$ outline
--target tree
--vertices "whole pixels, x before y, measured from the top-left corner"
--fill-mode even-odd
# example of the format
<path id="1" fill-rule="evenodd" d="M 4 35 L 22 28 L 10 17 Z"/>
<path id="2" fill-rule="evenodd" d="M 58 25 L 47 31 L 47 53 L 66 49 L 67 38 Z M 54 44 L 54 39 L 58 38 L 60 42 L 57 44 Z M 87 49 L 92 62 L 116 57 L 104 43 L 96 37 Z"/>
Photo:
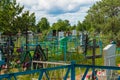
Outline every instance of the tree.
<path id="1" fill-rule="evenodd" d="M 95 31 L 100 32 L 104 32 L 106 35 L 108 32 L 108 31 L 112 32 L 113 35 L 117 35 L 118 31 L 119 33 L 120 26 L 119 28 L 120 24 L 120 16 L 119 18 L 120 12 L 120 0 L 102 0 L 100 1 L 95 4 L 88 10 L 88 14 L 85 19 L 83 23 L 87 23 L 88 26 L 89 24 L 89 29 L 93 29 L 93 27 Z"/>
<path id="2" fill-rule="evenodd" d="M 52 29 L 56 30 L 60 30 L 64 31 L 69 30 L 70 26 L 70 24 L 68 20 L 63 20 L 59 19 L 57 22 L 52 25 Z"/>
<path id="3" fill-rule="evenodd" d="M 78 31 L 82 31 L 85 30 L 81 22 L 79 20 L 77 24 L 77 29 Z"/>
<path id="4" fill-rule="evenodd" d="M 22 15 L 17 17 L 15 22 L 17 23 L 14 25 L 18 26 L 16 28 L 21 31 L 32 30 L 34 31 L 36 29 L 35 22 L 36 21 L 35 18 L 35 14 L 33 13 L 30 14 L 29 11 L 24 11 L 26 12 L 22 13 Z"/>
<path id="5" fill-rule="evenodd" d="M 1 0 L 0 3 L 0 29 L 1 31 L 6 33 L 7 32 L 12 32 L 12 33 L 16 32 L 15 27 L 16 27 L 15 24 L 16 24 L 15 21 L 17 17 L 22 11 L 24 7 L 19 5 L 19 4 L 16 3 L 16 0 Z"/>
<path id="6" fill-rule="evenodd" d="M 72 26 L 71 27 L 70 31 L 71 30 L 76 30 L 77 26 L 75 24 Z"/>
<path id="7" fill-rule="evenodd" d="M 48 30 L 50 27 L 49 23 L 47 19 L 48 18 L 42 17 L 40 21 L 39 21 L 37 25 L 38 29 L 38 30 L 45 31 L 43 30 Z"/>
<path id="8" fill-rule="evenodd" d="M 25 29 L 29 29 L 34 30 L 35 28 L 35 14 L 33 13 L 30 14 L 29 11 L 25 11 L 23 14 L 22 12 L 24 8 L 23 6 L 20 6 L 20 4 L 18 4 L 17 5 L 16 0 L 1 0 L 0 3 L 0 30 L 5 33 L 9 34 L 10 33 L 14 33 L 14 34 L 18 32 L 19 30 L 21 31 L 25 31 Z"/>

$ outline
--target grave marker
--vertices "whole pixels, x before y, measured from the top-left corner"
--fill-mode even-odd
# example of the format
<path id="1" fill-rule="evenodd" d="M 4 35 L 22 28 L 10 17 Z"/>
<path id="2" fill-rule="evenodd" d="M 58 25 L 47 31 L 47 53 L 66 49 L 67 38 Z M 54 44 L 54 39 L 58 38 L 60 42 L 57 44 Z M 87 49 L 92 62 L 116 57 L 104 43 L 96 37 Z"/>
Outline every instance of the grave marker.
<path id="1" fill-rule="evenodd" d="M 115 58 L 115 54 L 116 48 L 116 44 L 111 44 L 107 45 L 103 50 L 104 54 L 104 65 L 107 66 L 115 66 L 115 61 L 116 63 Z M 110 80 L 110 77 L 109 77 L 112 73 L 112 71 L 110 70 L 106 70 L 106 72 L 107 80 Z M 111 58 L 111 56 L 112 56 L 112 57 Z"/>

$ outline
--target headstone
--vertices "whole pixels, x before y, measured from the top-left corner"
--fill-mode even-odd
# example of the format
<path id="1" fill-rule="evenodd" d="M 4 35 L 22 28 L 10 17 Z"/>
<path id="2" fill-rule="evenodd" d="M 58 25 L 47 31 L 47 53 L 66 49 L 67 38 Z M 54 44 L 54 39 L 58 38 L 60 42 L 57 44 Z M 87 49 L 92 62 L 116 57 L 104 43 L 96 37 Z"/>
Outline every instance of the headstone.
<path id="1" fill-rule="evenodd" d="M 65 32 L 61 31 L 57 34 L 59 34 L 59 38 L 58 36 L 59 40 L 64 37 L 64 33 Z"/>
<path id="2" fill-rule="evenodd" d="M 115 54 L 116 48 L 116 44 L 111 44 L 107 45 L 103 50 L 104 54 L 104 65 L 107 66 L 115 66 L 115 61 L 116 63 L 115 58 Z M 110 76 L 112 73 L 112 71 L 110 70 L 106 70 L 106 72 L 107 80 L 111 80 L 110 77 Z"/>
<path id="3" fill-rule="evenodd" d="M 33 43 L 33 32 L 32 31 L 28 31 L 28 41 L 31 43 Z"/>
<path id="4" fill-rule="evenodd" d="M 80 33 L 80 45 L 83 46 L 84 44 L 84 33 Z"/>
<path id="5" fill-rule="evenodd" d="M 76 30 L 72 30 L 72 35 L 75 36 L 77 35 L 77 31 Z"/>

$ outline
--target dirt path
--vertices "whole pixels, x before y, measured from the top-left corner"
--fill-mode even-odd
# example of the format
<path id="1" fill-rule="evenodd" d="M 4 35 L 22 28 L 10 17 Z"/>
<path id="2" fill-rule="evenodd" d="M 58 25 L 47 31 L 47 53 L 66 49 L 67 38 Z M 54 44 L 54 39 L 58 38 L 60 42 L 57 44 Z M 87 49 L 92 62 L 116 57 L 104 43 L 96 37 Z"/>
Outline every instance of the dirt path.
<path id="1" fill-rule="evenodd" d="M 98 72 L 97 75 L 98 80 L 106 80 L 106 76 L 102 74 L 105 74 L 105 72 L 101 73 Z M 76 75 L 75 79 L 78 80 L 82 79 L 83 76 L 81 75 Z M 92 73 L 93 72 L 89 72 L 87 75 L 85 80 L 88 80 L 88 78 Z M 71 78 L 66 79 L 69 80 L 71 80 Z"/>

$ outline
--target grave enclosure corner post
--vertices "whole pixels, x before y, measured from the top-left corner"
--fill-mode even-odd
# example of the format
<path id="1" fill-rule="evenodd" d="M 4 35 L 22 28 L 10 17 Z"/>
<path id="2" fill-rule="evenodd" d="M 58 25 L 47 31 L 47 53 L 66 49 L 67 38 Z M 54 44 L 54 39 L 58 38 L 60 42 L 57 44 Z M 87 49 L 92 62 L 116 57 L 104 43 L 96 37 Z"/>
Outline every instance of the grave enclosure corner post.
<path id="1" fill-rule="evenodd" d="M 71 61 L 71 80 L 75 80 L 75 64 L 76 62 L 75 61 Z"/>

